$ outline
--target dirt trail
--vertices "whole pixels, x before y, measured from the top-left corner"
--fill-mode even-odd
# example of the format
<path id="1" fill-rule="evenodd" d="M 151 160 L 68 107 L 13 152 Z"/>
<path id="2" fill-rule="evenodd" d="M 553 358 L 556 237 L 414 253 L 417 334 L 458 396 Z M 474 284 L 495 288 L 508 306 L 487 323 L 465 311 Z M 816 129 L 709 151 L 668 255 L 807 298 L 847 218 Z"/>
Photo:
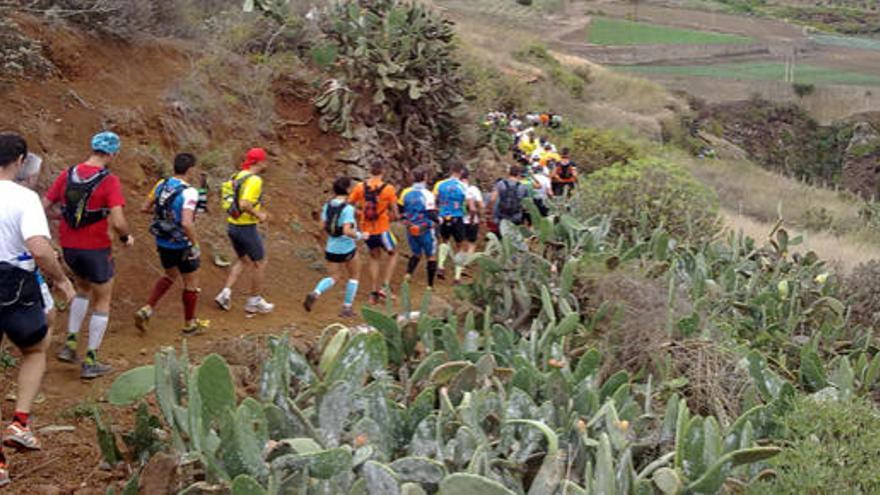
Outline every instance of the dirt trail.
<path id="1" fill-rule="evenodd" d="M 128 204 L 126 212 L 137 241 L 132 249 L 115 248 L 117 279 L 110 326 L 100 355 L 119 372 L 152 361 L 154 353 L 163 346 L 182 345 L 180 288 L 172 288 L 160 305 L 149 332 L 141 335 L 133 326 L 132 313 L 145 302 L 154 281 L 161 272 L 153 241 L 147 232 L 149 217 L 137 211 L 153 180 L 138 165 L 135 145 L 163 146 L 162 127 L 153 125 L 170 108 L 166 95 L 191 66 L 188 46 L 153 40 L 143 46 L 100 41 L 74 31 L 26 20 L 22 23 L 28 34 L 44 42 L 47 53 L 61 73 L 45 80 L 22 82 L 0 95 L 0 128 L 24 132 L 35 151 L 47 158 L 40 186 L 44 188 L 59 170 L 85 157 L 89 137 L 104 125 L 122 134 L 123 152 L 112 168 L 121 177 Z M 320 301 L 312 314 L 302 311 L 301 301 L 322 275 L 319 268 L 323 259 L 320 229 L 315 220 L 320 203 L 326 195 L 331 178 L 343 168 L 332 159 L 346 144 L 337 138 L 322 134 L 313 118 L 309 124 L 278 128 L 279 140 L 256 143 L 277 150 L 272 167 L 266 174 L 266 206 L 273 218 L 264 229 L 269 257 L 266 298 L 277 305 L 274 313 L 247 319 L 243 311 L 247 275 L 238 283 L 232 312 L 221 312 L 211 301 L 225 280 L 226 270 L 212 265 L 214 251 L 230 255 L 223 217 L 218 213 L 216 190 L 211 197 L 210 212 L 197 220 L 204 248 L 200 317 L 213 321 L 208 333 L 187 339 L 191 354 L 198 355 L 217 349 L 218 342 L 244 335 L 278 334 L 285 331 L 301 342 L 309 342 L 328 324 L 338 320 L 343 290 L 337 289 Z M 92 421 L 70 417 L 79 405 L 99 400 L 113 377 L 83 383 L 78 377 L 78 368 L 51 360 L 43 387 L 46 401 L 34 407 L 35 426 L 76 425 L 76 431 L 42 435 L 46 450 L 24 456 L 12 455 L 14 493 L 35 493 L 44 485 L 55 485 L 64 493 L 103 493 L 107 482 L 122 475 L 98 471 L 99 458 Z M 309 100 L 279 93 L 275 111 L 281 121 L 304 122 L 314 115 Z M 0 384 L 0 395 L 11 393 L 15 376 L 9 370 Z M 60 343 L 66 328 L 66 313 L 61 313 L 55 328 L 55 341 Z M 130 423 L 131 415 L 109 407 L 117 422 Z M 358 301 L 365 302 L 368 284 L 363 280 Z M 423 290 L 420 277 L 414 286 L 414 297 L 420 297 Z M 13 403 L 3 402 L 2 412 L 8 416 Z M 238 158 L 229 156 L 228 174 Z M 218 143 L 232 136 L 214 135 Z M 175 150 L 161 150 L 169 157 Z"/>

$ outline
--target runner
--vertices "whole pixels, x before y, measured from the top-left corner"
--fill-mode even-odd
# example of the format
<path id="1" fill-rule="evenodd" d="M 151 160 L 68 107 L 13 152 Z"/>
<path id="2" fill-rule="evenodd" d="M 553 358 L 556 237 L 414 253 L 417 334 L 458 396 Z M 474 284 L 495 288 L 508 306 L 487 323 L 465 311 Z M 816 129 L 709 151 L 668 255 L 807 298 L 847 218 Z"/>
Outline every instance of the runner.
<path id="1" fill-rule="evenodd" d="M 407 237 L 412 253 L 407 266 L 406 281 L 410 280 L 423 256 L 427 259 L 426 271 L 428 288 L 432 290 L 437 272 L 437 247 L 435 227 L 438 222 L 438 215 L 434 193 L 428 190 L 426 183 L 427 173 L 424 169 L 419 168 L 412 172 L 413 185 L 404 190 L 400 197 L 399 204 L 403 209 L 404 222 L 407 228 Z"/>
<path id="2" fill-rule="evenodd" d="M 462 174 L 461 180 L 466 186 L 466 194 L 467 214 L 464 219 L 465 235 L 465 252 L 472 255 L 476 252 L 481 220 L 483 213 L 484 205 L 483 194 L 477 186 L 470 183 L 470 173 L 466 168 Z"/>
<path id="3" fill-rule="evenodd" d="M 118 136 L 111 132 L 100 132 L 91 139 L 91 154 L 87 161 L 64 170 L 57 178 L 46 194 L 43 203 L 48 210 L 60 204 L 62 213 L 59 229 L 60 244 L 63 250 L 64 260 L 75 276 L 77 295 L 69 306 L 67 341 L 57 356 L 60 361 L 77 363 L 78 336 L 91 304 L 93 311 L 89 323 L 87 352 L 81 366 L 81 379 L 93 379 L 111 372 L 112 367 L 98 361 L 97 353 L 109 324 L 109 315 L 115 270 L 112 255 L 112 242 L 108 231 L 111 227 L 125 247 L 131 247 L 134 241 L 123 212 L 125 203 L 119 178 L 110 172 L 109 165 L 118 155 L 121 143 Z"/>
<path id="4" fill-rule="evenodd" d="M 343 276 L 343 267 L 348 280 L 342 310 L 339 316 L 343 318 L 354 318 L 353 304 L 358 289 L 361 264 L 357 252 L 356 241 L 362 237 L 357 230 L 355 208 L 346 202 L 351 188 L 351 180 L 347 177 L 339 177 L 333 184 L 334 197 L 322 206 L 321 220 L 328 237 L 325 253 L 325 257 L 331 275 L 320 280 L 313 291 L 307 295 L 303 305 L 306 311 L 310 312 L 318 298 L 332 288 Z"/>
<path id="5" fill-rule="evenodd" d="M 578 178 L 577 165 L 570 160 L 570 150 L 563 147 L 560 158 L 553 170 L 551 177 L 554 195 L 559 196 L 568 196 L 577 183 Z"/>
<path id="6" fill-rule="evenodd" d="M 247 314 L 264 314 L 272 312 L 275 306 L 265 300 L 262 296 L 267 261 L 262 237 L 258 230 L 258 224 L 266 223 L 269 217 L 268 213 L 263 210 L 262 200 L 263 190 L 263 180 L 260 174 L 268 168 L 266 151 L 261 148 L 252 148 L 247 153 L 240 171 L 222 185 L 222 206 L 227 213 L 227 232 L 234 250 L 238 258 L 230 270 L 224 287 L 214 300 L 223 311 L 230 311 L 232 302 L 232 288 L 246 267 L 251 269 L 252 274 L 250 295 L 244 309 Z"/>
<path id="7" fill-rule="evenodd" d="M 184 326 L 182 332 L 186 335 L 194 334 L 206 328 L 209 323 L 205 320 L 200 320 L 195 317 L 199 293 L 197 272 L 200 266 L 200 249 L 194 223 L 199 200 L 199 190 L 189 184 L 194 174 L 196 162 L 196 157 L 188 153 L 180 153 L 174 159 L 174 176 L 158 181 L 141 208 L 144 213 L 152 213 L 154 217 L 150 230 L 155 237 L 159 256 L 165 275 L 157 280 L 146 304 L 135 313 L 135 324 L 142 331 L 146 331 L 157 304 L 179 277 L 183 279 L 182 301 L 184 312 Z"/>
<path id="8" fill-rule="evenodd" d="M 509 176 L 505 179 L 499 180 L 496 184 L 489 203 L 489 209 L 493 211 L 494 218 L 499 227 L 499 237 L 500 239 L 501 225 L 502 221 L 507 221 L 520 226 L 524 220 L 523 200 L 527 198 L 529 194 L 528 188 L 521 182 L 522 176 L 522 168 L 518 165 L 512 165 L 509 170 Z"/>
<path id="9" fill-rule="evenodd" d="M 533 166 L 530 178 L 532 188 L 532 192 L 531 196 L 534 203 L 542 217 L 547 217 L 549 213 L 549 198 L 554 196 L 551 179 L 547 174 L 547 169 L 543 166 L 538 164 Z"/>
<path id="10" fill-rule="evenodd" d="M 457 286 L 460 282 L 461 272 L 461 264 L 458 255 L 461 250 L 461 245 L 465 239 L 464 217 L 466 213 L 466 185 L 460 180 L 466 168 L 460 162 L 452 165 L 450 172 L 450 177 L 436 183 L 432 191 L 437 199 L 440 221 L 440 237 L 442 242 L 439 248 L 438 270 L 437 274 L 439 279 L 444 279 L 446 261 L 453 249 L 450 245 L 450 239 L 455 242 L 453 260 L 455 265 L 454 282 Z"/>
<path id="11" fill-rule="evenodd" d="M 73 299 L 76 291 L 65 275 L 49 242 L 50 233 L 46 217 L 37 194 L 13 181 L 21 171 L 28 155 L 26 142 L 20 135 L 3 132 L 0 136 L 0 341 L 6 335 L 21 351 L 15 409 L 11 421 L 2 434 L 3 445 L 20 450 L 38 450 L 42 447 L 30 427 L 30 411 L 46 369 L 46 353 L 51 339 L 43 307 L 43 298 L 35 271 L 38 266 L 63 294 L 66 303 Z M 7 461 L 0 446 L 0 488 L 10 483 Z"/>
<path id="12" fill-rule="evenodd" d="M 41 169 L 42 159 L 33 153 L 28 153 L 20 170 L 15 179 L 15 182 L 32 190 L 36 189 L 36 185 Z M 35 271 L 43 297 L 44 311 L 50 331 L 54 328 L 55 318 L 55 302 L 50 289 L 45 279 L 38 269 Z"/>
<path id="13" fill-rule="evenodd" d="M 366 241 L 370 253 L 369 270 L 372 283 L 370 297 L 370 304 L 377 304 L 391 295 L 390 284 L 398 261 L 397 242 L 390 229 L 392 221 L 396 221 L 399 216 L 396 191 L 393 186 L 383 181 L 384 166 L 381 160 L 374 160 L 370 166 L 370 178 L 354 187 L 347 200 L 358 209 L 358 222 L 363 232 L 369 236 Z M 380 283 L 380 266 L 383 250 L 390 256 L 383 278 Z"/>

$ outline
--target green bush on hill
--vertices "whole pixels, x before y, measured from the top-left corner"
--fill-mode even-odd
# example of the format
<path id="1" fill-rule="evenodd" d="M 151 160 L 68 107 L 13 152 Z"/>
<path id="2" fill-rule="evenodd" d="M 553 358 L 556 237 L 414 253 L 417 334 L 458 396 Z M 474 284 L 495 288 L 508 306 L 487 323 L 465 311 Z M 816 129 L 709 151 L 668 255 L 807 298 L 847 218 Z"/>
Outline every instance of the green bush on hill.
<path id="1" fill-rule="evenodd" d="M 852 401 L 834 400 L 819 400 L 805 396 L 798 401 L 796 407 L 785 419 L 787 447 L 773 462 L 778 477 L 773 481 L 753 485 L 748 493 L 776 493 L 793 494 L 816 493 L 880 493 L 880 470 L 876 466 L 877 454 L 880 450 L 880 414 L 869 400 L 857 399 Z"/>
<path id="2" fill-rule="evenodd" d="M 614 233 L 626 237 L 633 237 L 637 232 L 648 233 L 662 226 L 671 237 L 682 242 L 703 242 L 709 240 L 719 232 L 718 199 L 714 192 L 706 188 L 681 167 L 662 158 L 645 158 L 635 160 L 627 164 L 619 163 L 592 173 L 581 184 L 582 193 L 579 206 L 583 215 L 609 214 L 613 216 L 612 229 Z"/>
<path id="3" fill-rule="evenodd" d="M 595 171 L 617 163 L 626 163 L 641 156 L 641 152 L 635 143 L 616 132 L 591 128 L 575 128 L 561 140 L 562 146 L 570 148 L 573 160 L 579 165 L 581 171 Z"/>

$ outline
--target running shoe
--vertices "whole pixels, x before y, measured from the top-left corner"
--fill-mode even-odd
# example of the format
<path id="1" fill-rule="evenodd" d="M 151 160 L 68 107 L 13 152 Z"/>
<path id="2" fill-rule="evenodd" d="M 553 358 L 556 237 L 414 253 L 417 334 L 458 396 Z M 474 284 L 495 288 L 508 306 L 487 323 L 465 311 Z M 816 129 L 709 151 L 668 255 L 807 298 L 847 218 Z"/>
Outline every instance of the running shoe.
<path id="1" fill-rule="evenodd" d="M 210 320 L 206 320 L 196 319 L 185 325 L 181 332 L 186 336 L 199 334 L 208 329 L 210 325 Z"/>
<path id="2" fill-rule="evenodd" d="M 348 319 L 349 318 L 354 318 L 356 315 L 352 308 L 350 307 L 343 307 L 342 311 L 339 313 L 339 317 L 342 318 Z"/>
<path id="3" fill-rule="evenodd" d="M 152 315 L 152 309 L 148 306 L 144 306 L 137 311 L 134 316 L 135 326 L 142 332 L 147 332 L 150 319 Z"/>
<path id="4" fill-rule="evenodd" d="M 258 296 L 249 300 L 245 307 L 245 312 L 253 314 L 266 314 L 274 311 L 275 305 L 268 302 L 260 296 Z"/>
<path id="5" fill-rule="evenodd" d="M 378 291 L 373 291 L 369 294 L 368 298 L 369 304 L 374 306 L 379 304 L 380 300 L 380 292 Z"/>
<path id="6" fill-rule="evenodd" d="M 437 279 L 441 280 L 445 280 L 446 276 L 445 275 L 445 269 L 443 268 L 438 268 L 436 274 Z"/>
<path id="7" fill-rule="evenodd" d="M 32 431 L 28 426 L 23 426 L 16 421 L 14 421 L 8 425 L 3 434 L 3 445 L 20 451 L 31 450 L 41 450 L 41 444 Z"/>
<path id="8" fill-rule="evenodd" d="M 225 311 L 229 311 L 231 308 L 231 295 L 225 292 L 221 292 L 215 299 L 215 301 L 219 308 Z"/>
<path id="9" fill-rule="evenodd" d="M 11 481 L 9 476 L 8 467 L 4 459 L 0 459 L 0 487 L 8 485 Z"/>
<path id="10" fill-rule="evenodd" d="M 113 370 L 112 366 L 96 361 L 89 363 L 85 362 L 82 364 L 80 378 L 88 380 L 98 378 L 108 374 Z"/>
<path id="11" fill-rule="evenodd" d="M 57 360 L 67 363 L 72 363 L 74 364 L 79 362 L 79 358 L 76 351 L 76 340 L 68 339 L 62 347 L 57 354 Z"/>
<path id="12" fill-rule="evenodd" d="M 314 292 L 310 292 L 306 297 L 303 303 L 303 307 L 307 312 L 311 312 L 314 305 L 318 298 L 318 296 Z"/>

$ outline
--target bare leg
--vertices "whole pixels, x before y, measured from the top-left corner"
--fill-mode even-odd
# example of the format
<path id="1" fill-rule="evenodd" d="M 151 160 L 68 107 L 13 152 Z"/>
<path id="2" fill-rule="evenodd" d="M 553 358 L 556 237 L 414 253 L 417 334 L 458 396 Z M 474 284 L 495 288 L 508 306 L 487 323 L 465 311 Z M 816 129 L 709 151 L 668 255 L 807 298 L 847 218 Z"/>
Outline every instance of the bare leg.
<path id="1" fill-rule="evenodd" d="M 234 286 L 237 281 L 244 270 L 245 264 L 249 264 L 250 262 L 249 258 L 245 257 L 241 257 L 235 262 L 231 268 L 229 273 L 224 287 L 230 289 Z"/>
<path id="2" fill-rule="evenodd" d="M 40 387 L 46 368 L 46 355 L 49 344 L 51 340 L 51 331 L 41 342 L 29 348 L 21 349 L 22 355 L 19 372 L 16 405 L 16 411 L 29 413 Z"/>
<path id="3" fill-rule="evenodd" d="M 391 281 L 394 275 L 399 257 L 399 251 L 395 250 L 390 256 L 386 269 L 384 281 L 384 286 L 391 287 Z"/>
<path id="4" fill-rule="evenodd" d="M 371 249 L 370 252 L 369 271 L 372 285 L 372 291 L 375 292 L 379 290 L 380 268 L 380 264 L 382 253 L 382 249 Z"/>
<path id="5" fill-rule="evenodd" d="M 251 296 L 261 296 L 264 286 L 265 276 L 265 272 L 268 260 L 264 258 L 263 260 L 252 263 L 253 268 L 251 292 Z"/>

